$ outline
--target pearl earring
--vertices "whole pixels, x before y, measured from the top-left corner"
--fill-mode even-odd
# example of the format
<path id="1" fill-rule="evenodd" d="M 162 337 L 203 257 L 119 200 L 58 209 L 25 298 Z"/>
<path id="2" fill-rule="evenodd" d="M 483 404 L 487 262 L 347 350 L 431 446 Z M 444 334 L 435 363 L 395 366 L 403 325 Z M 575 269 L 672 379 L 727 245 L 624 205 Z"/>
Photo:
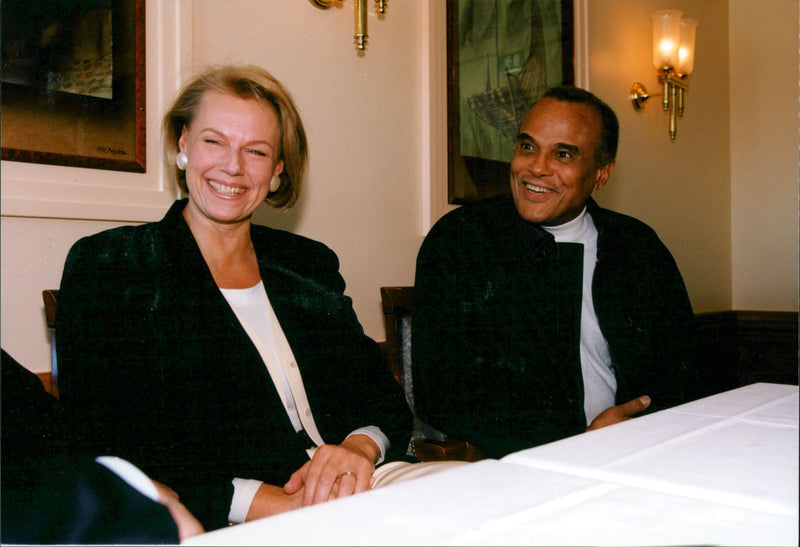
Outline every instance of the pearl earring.
<path id="1" fill-rule="evenodd" d="M 273 176 L 270 182 L 269 191 L 272 192 L 276 192 L 279 188 L 281 183 L 280 176 L 278 175 L 274 175 L 276 176 Z"/>
<path id="2" fill-rule="evenodd" d="M 188 164 L 188 157 L 182 152 L 181 152 L 177 154 L 176 159 L 176 166 L 181 170 L 185 170 Z"/>

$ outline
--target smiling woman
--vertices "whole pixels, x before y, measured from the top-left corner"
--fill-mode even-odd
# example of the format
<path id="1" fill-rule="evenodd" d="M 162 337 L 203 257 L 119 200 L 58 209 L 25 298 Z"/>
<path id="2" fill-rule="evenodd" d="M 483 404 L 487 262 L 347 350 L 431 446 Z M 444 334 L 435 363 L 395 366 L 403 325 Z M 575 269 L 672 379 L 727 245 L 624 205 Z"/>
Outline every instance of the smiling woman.
<path id="1" fill-rule="evenodd" d="M 278 115 L 278 120 L 261 120 L 266 124 L 281 122 L 275 126 L 280 132 L 280 138 L 263 144 L 279 147 L 271 153 L 280 155 L 283 164 L 278 187 L 270 190 L 266 203 L 280 207 L 290 207 L 299 197 L 307 163 L 307 143 L 302 121 L 290 95 L 280 83 L 269 74 L 254 67 L 224 67 L 219 69 L 207 71 L 185 87 L 181 94 L 165 117 L 163 123 L 165 155 L 168 165 L 172 165 L 179 187 L 185 192 L 189 192 L 185 173 L 186 165 L 182 169 L 176 162 L 176 155 L 181 151 L 185 152 L 179 142 L 201 112 L 200 103 L 213 94 L 212 101 L 242 101 L 248 103 L 250 112 L 257 110 L 265 116 Z"/>
<path id="2" fill-rule="evenodd" d="M 251 223 L 251 215 L 262 203 L 285 208 L 295 203 L 302 187 L 308 156 L 304 127 L 288 90 L 258 66 L 225 66 L 206 71 L 183 88 L 163 120 L 165 154 L 178 184 L 189 198 L 176 201 L 160 222 L 109 230 L 77 242 L 68 254 L 59 294 L 59 389 L 62 401 L 97 423 L 91 436 L 111 443 L 110 451 L 134 462 L 157 481 L 170 485 L 208 530 L 367 490 L 377 464 L 402 457 L 411 431 L 411 417 L 401 391 L 382 362 L 380 348 L 364 334 L 347 295 L 335 253 L 318 241 Z"/>

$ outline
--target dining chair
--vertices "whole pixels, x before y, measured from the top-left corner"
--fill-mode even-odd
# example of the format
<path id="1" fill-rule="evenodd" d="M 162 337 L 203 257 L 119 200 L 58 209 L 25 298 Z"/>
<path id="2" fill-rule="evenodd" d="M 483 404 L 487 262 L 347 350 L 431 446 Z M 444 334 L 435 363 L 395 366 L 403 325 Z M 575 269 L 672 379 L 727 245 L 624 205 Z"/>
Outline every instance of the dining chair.
<path id="1" fill-rule="evenodd" d="M 56 347 L 56 319 L 57 303 L 59 291 L 55 289 L 47 289 L 42 291 L 42 296 L 44 303 L 46 322 L 50 337 L 51 347 L 51 373 L 48 391 L 58 399 L 58 373 Z"/>
<path id="2" fill-rule="evenodd" d="M 411 332 L 413 313 L 413 286 L 385 286 L 380 289 L 386 335 L 385 352 L 386 363 L 394 378 L 403 388 L 408 405 L 414 415 L 414 425 L 407 455 L 414 456 L 422 461 L 436 461 L 451 460 L 474 461 L 482 459 L 481 450 L 473 444 L 450 437 L 417 418 L 415 412 L 413 382 L 411 364 Z"/>

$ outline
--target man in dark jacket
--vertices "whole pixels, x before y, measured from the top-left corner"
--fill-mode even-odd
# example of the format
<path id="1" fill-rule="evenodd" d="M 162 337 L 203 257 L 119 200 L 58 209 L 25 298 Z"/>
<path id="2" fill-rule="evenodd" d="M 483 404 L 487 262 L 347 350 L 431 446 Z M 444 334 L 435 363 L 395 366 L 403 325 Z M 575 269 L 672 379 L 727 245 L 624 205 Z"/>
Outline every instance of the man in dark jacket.
<path id="1" fill-rule="evenodd" d="M 46 392 L 40 380 L 3 350 L 0 357 L 2 369 L 2 506 L 0 529 L 3 543 L 26 544 L 177 544 L 181 539 L 204 532 L 199 523 L 167 488 L 152 482 L 140 471 L 123 460 L 107 456 L 95 457 L 107 453 L 99 446 L 88 447 L 82 440 L 84 422 L 66 410 L 57 399 Z"/>
<path id="2" fill-rule="evenodd" d="M 598 207 L 590 195 L 604 186 L 614 168 L 619 126 L 613 111 L 593 94 L 571 86 L 550 89 L 522 119 L 510 168 L 510 194 L 460 208 L 443 217 L 428 234 L 419 253 L 416 272 L 412 356 L 417 417 L 445 433 L 477 445 L 487 457 L 496 457 L 630 418 L 640 412 L 673 406 L 695 396 L 693 368 L 694 318 L 686 290 L 674 259 L 652 229 L 633 218 Z"/>

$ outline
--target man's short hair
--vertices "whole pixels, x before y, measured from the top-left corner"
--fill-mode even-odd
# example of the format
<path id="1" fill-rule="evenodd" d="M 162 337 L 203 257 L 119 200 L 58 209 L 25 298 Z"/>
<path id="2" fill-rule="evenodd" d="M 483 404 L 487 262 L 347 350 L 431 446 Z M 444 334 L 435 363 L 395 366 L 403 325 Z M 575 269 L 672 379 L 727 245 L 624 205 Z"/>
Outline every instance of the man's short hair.
<path id="1" fill-rule="evenodd" d="M 588 105 L 597 110 L 601 117 L 601 139 L 595 155 L 595 162 L 599 168 L 615 161 L 618 144 L 619 126 L 617 117 L 613 110 L 605 103 L 589 91 L 573 86 L 564 85 L 548 88 L 542 98 L 550 97 L 557 100 Z"/>

